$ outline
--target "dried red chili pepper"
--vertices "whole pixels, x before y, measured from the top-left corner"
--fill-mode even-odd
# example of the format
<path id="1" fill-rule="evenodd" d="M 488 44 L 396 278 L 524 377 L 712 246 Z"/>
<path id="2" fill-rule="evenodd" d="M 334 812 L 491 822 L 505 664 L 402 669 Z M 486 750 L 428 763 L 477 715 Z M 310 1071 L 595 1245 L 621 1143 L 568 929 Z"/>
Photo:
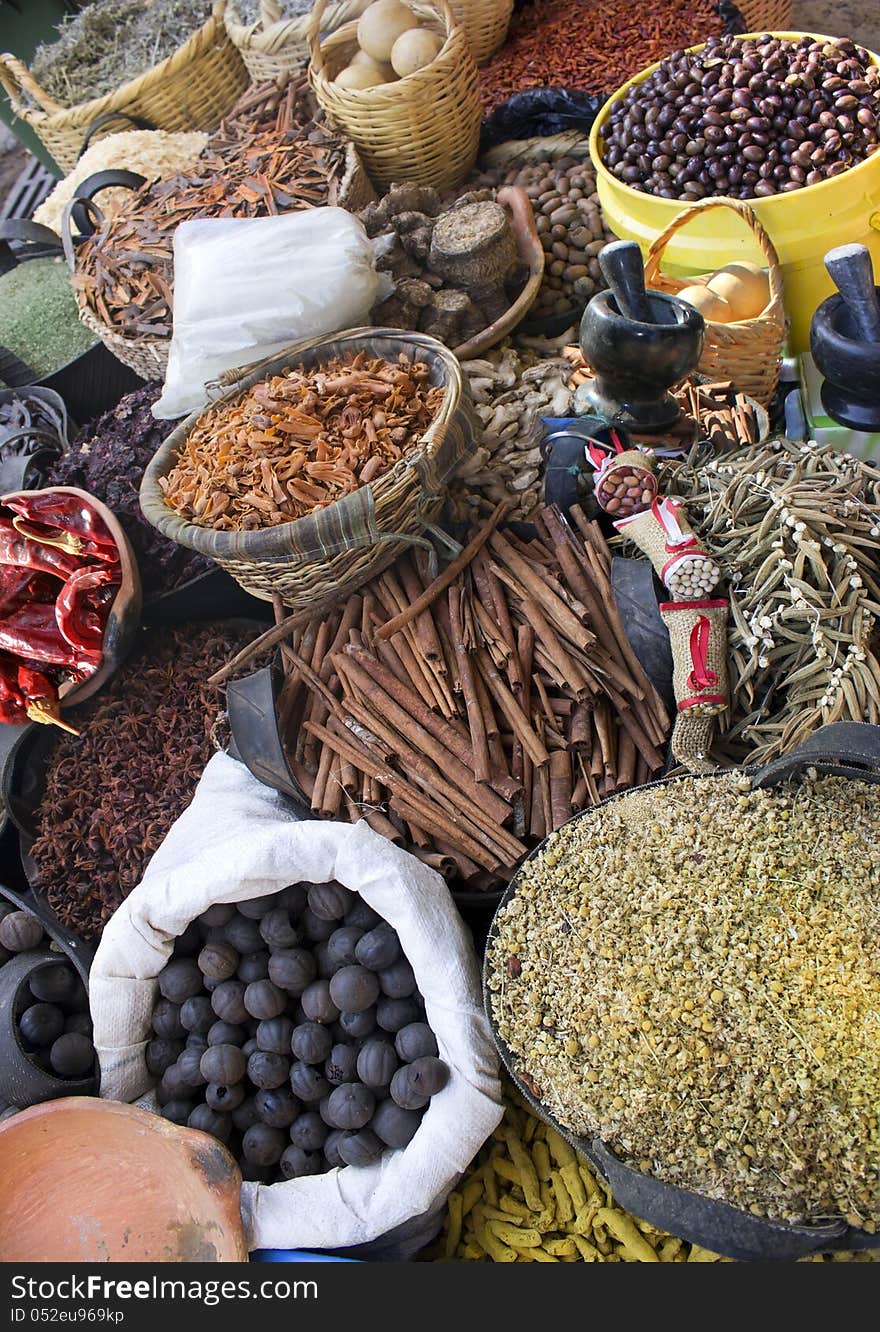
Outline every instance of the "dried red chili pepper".
<path id="1" fill-rule="evenodd" d="M 46 724 L 53 724 L 74 735 L 80 735 L 79 731 L 61 718 L 60 711 L 60 704 L 55 687 L 43 673 L 23 665 L 18 668 L 17 681 L 24 703 L 24 711 L 28 719 Z"/>
<path id="2" fill-rule="evenodd" d="M 45 664 L 67 667 L 89 666 L 93 671 L 100 663 L 101 655 L 84 646 L 73 647 L 62 635 L 58 626 L 54 604 L 31 602 L 22 606 L 0 621 L 0 648 L 15 655 Z"/>
<path id="3" fill-rule="evenodd" d="M 34 494 L 24 494 L 7 497 L 3 503 L 18 516 L 12 520 L 14 528 L 24 536 L 40 543 L 53 545 L 74 555 L 90 555 L 98 559 L 113 562 L 118 561 L 118 552 L 115 540 L 98 512 L 78 496 L 54 489 Z"/>
<path id="4" fill-rule="evenodd" d="M 96 653 L 99 661 L 102 651 L 105 617 L 90 603 L 88 594 L 107 585 L 119 582 L 119 567 L 100 566 L 96 568 L 85 567 L 72 575 L 66 582 L 55 600 L 55 613 L 58 627 L 63 637 L 73 648 Z"/>
<path id="5" fill-rule="evenodd" d="M 9 519 L 0 517 L 0 565 L 16 566 L 29 569 L 33 571 L 52 575 L 64 581 L 81 566 L 77 561 L 53 548 L 28 539 L 16 530 Z"/>
<path id="6" fill-rule="evenodd" d="M 0 722 L 13 725 L 24 724 L 28 719 L 23 698 L 18 685 L 16 664 L 1 660 L 0 665 Z"/>

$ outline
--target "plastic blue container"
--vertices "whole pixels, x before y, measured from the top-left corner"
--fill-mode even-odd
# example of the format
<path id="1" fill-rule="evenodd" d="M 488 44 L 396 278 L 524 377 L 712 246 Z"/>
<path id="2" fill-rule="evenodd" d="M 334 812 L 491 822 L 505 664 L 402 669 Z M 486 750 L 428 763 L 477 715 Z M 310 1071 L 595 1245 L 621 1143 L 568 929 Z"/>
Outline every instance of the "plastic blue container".
<path id="1" fill-rule="evenodd" d="M 285 1263 L 308 1262 L 356 1262 L 361 1260 L 344 1258 L 320 1252 L 299 1251 L 293 1250 L 272 1249 L 254 1251 L 250 1256 L 250 1261 L 261 1262 Z"/>

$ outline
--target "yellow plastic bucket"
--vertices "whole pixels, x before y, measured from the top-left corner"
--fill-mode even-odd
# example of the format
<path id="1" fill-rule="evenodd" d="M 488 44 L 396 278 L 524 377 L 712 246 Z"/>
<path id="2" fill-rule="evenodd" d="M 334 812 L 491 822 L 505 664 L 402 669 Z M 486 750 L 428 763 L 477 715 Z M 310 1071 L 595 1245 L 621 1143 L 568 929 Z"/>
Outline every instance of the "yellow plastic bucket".
<path id="1" fill-rule="evenodd" d="M 809 349 L 809 325 L 816 307 L 835 289 L 822 260 L 829 249 L 844 243 L 861 243 L 869 249 L 880 284 L 880 150 L 840 176 L 797 191 L 748 201 L 777 250 L 783 279 L 785 308 L 790 321 L 789 349 L 795 354 Z M 599 200 L 607 226 L 619 238 L 637 241 L 645 256 L 651 244 L 687 204 L 680 200 L 668 200 L 640 192 L 618 180 L 602 163 L 603 129 L 614 105 L 632 88 L 647 79 L 658 66 L 654 64 L 625 83 L 603 106 L 590 134 L 590 154 L 596 173 Z M 760 265 L 766 262 L 751 234 L 728 209 L 712 209 L 673 237 L 664 252 L 663 271 L 680 278 L 713 271 L 732 261 L 745 259 Z M 832 41 L 836 39 L 816 34 L 781 32 L 772 35 L 796 41 L 806 35 L 818 41 Z M 872 62 L 880 66 L 880 57 L 870 51 Z"/>

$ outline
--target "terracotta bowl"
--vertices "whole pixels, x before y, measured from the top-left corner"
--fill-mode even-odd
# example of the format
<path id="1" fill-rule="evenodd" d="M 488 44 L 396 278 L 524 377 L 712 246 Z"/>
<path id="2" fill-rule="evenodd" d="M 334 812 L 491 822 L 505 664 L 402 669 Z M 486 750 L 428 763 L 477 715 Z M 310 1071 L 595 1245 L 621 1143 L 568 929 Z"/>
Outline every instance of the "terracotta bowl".
<path id="1" fill-rule="evenodd" d="M 101 501 L 87 491 L 74 487 L 57 486 L 28 490 L 19 490 L 0 497 L 0 505 L 12 496 L 33 496 L 54 493 L 79 497 L 99 514 L 115 541 L 119 554 L 121 569 L 121 582 L 110 608 L 105 628 L 102 660 L 98 669 L 84 681 L 67 683 L 59 689 L 59 700 L 67 707 L 81 703 L 98 691 L 122 663 L 132 647 L 140 622 L 142 602 L 141 584 L 136 558 L 126 535 L 115 514 Z"/>
<path id="2" fill-rule="evenodd" d="M 202 1263 L 247 1262 L 248 1256 L 240 1215 L 241 1174 L 233 1158 L 221 1144 L 205 1133 L 177 1126 L 132 1104 L 79 1096 L 57 1099 L 30 1108 L 0 1123 L 0 1262 L 85 1262 Z"/>

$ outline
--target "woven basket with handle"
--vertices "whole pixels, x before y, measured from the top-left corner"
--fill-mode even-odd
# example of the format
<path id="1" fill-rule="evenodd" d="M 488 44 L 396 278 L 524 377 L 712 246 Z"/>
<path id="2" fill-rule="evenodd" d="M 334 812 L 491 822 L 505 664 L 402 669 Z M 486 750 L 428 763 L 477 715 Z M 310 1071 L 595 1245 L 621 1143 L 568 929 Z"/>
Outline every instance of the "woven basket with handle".
<path id="1" fill-rule="evenodd" d="M 343 88 L 332 82 L 357 50 L 356 22 L 348 23 L 322 42 L 320 34 L 326 0 L 316 0 L 310 19 L 308 39 L 310 48 L 309 81 L 320 106 L 335 125 L 356 144 L 369 174 L 378 187 L 406 181 L 447 190 L 461 184 L 473 167 L 478 153 L 481 116 L 477 68 L 468 46 L 464 30 L 456 21 L 446 0 L 429 0 L 409 5 L 423 24 L 446 37 L 439 54 L 427 66 L 400 80 L 363 90 Z"/>
<path id="2" fill-rule="evenodd" d="M 189 130 L 208 130 L 216 128 L 248 85 L 248 74 L 240 55 L 228 37 L 222 20 L 223 0 L 218 0 L 210 17 L 178 50 L 143 74 L 107 94 L 72 107 L 64 107 L 43 90 L 15 55 L 0 54 L 0 83 L 8 94 L 13 112 L 34 131 L 65 175 L 73 170 L 90 126 L 99 117 L 113 115 L 124 121 L 135 117 L 155 129 L 172 131 Z"/>
<path id="3" fill-rule="evenodd" d="M 285 18 L 282 0 L 261 0 L 261 16 L 255 23 L 243 24 L 232 0 L 228 1 L 224 13 L 224 21 L 227 33 L 241 55 L 253 83 L 261 83 L 305 67 L 310 59 L 307 40 L 308 14 Z M 322 21 L 323 34 L 330 34 L 349 21 L 357 19 L 372 0 L 333 0 L 327 5 Z"/>
<path id="4" fill-rule="evenodd" d="M 759 34 L 766 32 L 776 32 L 787 31 L 791 28 L 792 14 L 792 0 L 739 0 L 738 7 L 746 24 L 745 32 Z"/>
<path id="5" fill-rule="evenodd" d="M 166 503 L 159 481 L 172 470 L 189 434 L 201 414 L 193 413 L 173 431 L 145 470 L 140 492 L 141 508 L 146 518 L 168 538 L 208 556 L 224 569 L 250 594 L 267 601 L 278 592 L 289 609 L 321 614 L 390 565 L 409 544 L 431 547 L 424 532 L 439 519 L 446 495 L 446 485 L 465 455 L 478 443 L 478 425 L 458 360 L 443 344 L 423 334 L 384 329 L 361 328 L 299 344 L 277 357 L 249 368 L 209 410 L 233 400 L 255 384 L 296 365 L 320 366 L 334 357 L 362 353 L 396 362 L 401 352 L 431 365 L 430 384 L 446 387 L 440 410 L 422 438 L 389 471 L 343 498 L 297 520 L 256 531 L 223 532 L 196 525 L 173 511 Z"/>
<path id="6" fill-rule="evenodd" d="M 734 210 L 752 231 L 765 258 L 769 277 L 770 301 L 761 314 L 751 319 L 725 324 L 707 320 L 704 347 L 698 369 L 700 373 L 718 380 L 730 380 L 736 388 L 766 406 L 772 398 L 777 386 L 787 325 L 783 301 L 783 287 L 780 265 L 775 247 L 754 212 L 747 203 L 728 198 L 709 198 L 698 202 L 680 212 L 651 245 L 645 263 L 646 287 L 674 295 L 693 283 L 695 278 L 680 279 L 662 274 L 661 265 L 664 249 L 673 236 L 706 208 L 725 207 Z"/>
<path id="7" fill-rule="evenodd" d="M 457 20 L 464 29 L 470 51 L 477 65 L 483 65 L 505 41 L 513 9 L 513 0 L 450 0 L 450 6 Z"/>
<path id="8" fill-rule="evenodd" d="M 75 287 L 74 292 L 81 322 L 99 337 L 107 349 L 121 362 L 145 380 L 164 379 L 167 369 L 171 341 L 170 337 L 132 336 L 124 334 L 104 321 L 91 306 L 83 292 Z M 350 143 L 346 147 L 344 170 L 334 203 L 354 213 L 376 200 L 375 191 L 354 147 Z M 71 235 L 71 209 L 68 205 L 62 223 L 62 237 L 69 266 L 75 268 L 75 243 Z M 100 223 L 100 210 L 90 203 L 94 220 Z"/>

